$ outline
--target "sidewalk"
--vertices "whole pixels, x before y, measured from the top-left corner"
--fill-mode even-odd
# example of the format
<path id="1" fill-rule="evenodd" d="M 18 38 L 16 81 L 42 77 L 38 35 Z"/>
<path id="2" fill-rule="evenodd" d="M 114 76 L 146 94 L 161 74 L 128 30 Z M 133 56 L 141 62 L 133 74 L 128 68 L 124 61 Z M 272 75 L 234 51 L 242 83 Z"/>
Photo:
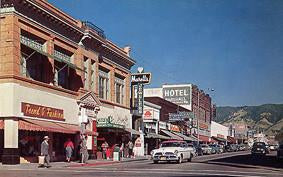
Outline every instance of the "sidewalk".
<path id="1" fill-rule="evenodd" d="M 77 161 L 72 161 L 71 163 L 63 162 L 51 162 L 51 168 L 68 168 L 85 167 L 109 165 L 119 163 L 125 163 L 129 162 L 138 161 L 148 160 L 149 158 L 145 156 L 144 157 L 128 158 L 124 158 L 120 160 L 122 161 L 113 161 L 112 159 L 108 160 L 102 160 L 104 159 L 98 160 L 87 160 L 89 161 L 85 164 L 82 164 Z M 36 163 L 30 163 L 14 165 L 3 165 L 1 162 L 0 165 L 0 170 L 3 169 L 10 169 L 8 168 L 15 169 L 38 169 L 38 164 Z"/>

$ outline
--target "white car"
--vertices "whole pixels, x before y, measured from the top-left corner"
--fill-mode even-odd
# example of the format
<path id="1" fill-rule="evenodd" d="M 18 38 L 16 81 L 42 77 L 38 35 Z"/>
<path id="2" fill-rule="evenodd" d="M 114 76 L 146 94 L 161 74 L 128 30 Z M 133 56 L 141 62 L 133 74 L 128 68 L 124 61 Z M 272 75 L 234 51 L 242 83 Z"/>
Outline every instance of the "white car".
<path id="1" fill-rule="evenodd" d="M 184 160 L 191 161 L 193 156 L 193 152 L 192 148 L 188 147 L 188 145 L 185 141 L 173 140 L 168 140 L 170 141 L 166 141 L 162 142 L 159 149 L 153 149 L 155 150 L 151 151 L 152 159 L 154 163 L 158 163 L 160 161 L 165 161 L 169 162 L 171 161 L 175 161 L 179 163 L 182 163 Z"/>

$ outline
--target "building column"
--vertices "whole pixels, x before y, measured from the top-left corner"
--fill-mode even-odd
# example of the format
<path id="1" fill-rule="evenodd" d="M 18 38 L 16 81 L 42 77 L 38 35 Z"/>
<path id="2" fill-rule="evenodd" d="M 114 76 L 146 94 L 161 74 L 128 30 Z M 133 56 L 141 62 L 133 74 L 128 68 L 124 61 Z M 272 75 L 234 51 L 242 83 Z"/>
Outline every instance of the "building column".
<path id="1" fill-rule="evenodd" d="M 2 158 L 2 164 L 19 164 L 20 162 L 19 150 L 18 143 L 18 120 L 16 119 L 5 119 L 4 122 L 4 146 Z"/>

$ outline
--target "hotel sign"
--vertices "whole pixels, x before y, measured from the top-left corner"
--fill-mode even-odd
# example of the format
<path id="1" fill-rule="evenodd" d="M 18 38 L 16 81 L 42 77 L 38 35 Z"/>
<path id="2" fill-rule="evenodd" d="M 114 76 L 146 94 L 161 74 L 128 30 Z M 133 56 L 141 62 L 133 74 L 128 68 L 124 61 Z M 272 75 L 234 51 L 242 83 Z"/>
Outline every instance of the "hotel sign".
<path id="1" fill-rule="evenodd" d="M 149 84 L 151 79 L 151 73 L 133 73 L 131 76 L 131 80 L 132 84 Z"/>
<path id="2" fill-rule="evenodd" d="M 188 85 L 163 85 L 163 98 L 168 101 L 169 101 L 178 105 L 183 105 L 181 106 L 191 111 L 192 110 L 191 106 L 192 98 L 192 87 L 189 83 Z"/>
<path id="3" fill-rule="evenodd" d="M 24 115 L 25 116 L 41 118 L 49 119 L 60 120 L 64 120 L 64 112 L 62 109 L 58 109 L 44 106 L 38 105 L 22 102 L 21 105 L 21 110 Z"/>

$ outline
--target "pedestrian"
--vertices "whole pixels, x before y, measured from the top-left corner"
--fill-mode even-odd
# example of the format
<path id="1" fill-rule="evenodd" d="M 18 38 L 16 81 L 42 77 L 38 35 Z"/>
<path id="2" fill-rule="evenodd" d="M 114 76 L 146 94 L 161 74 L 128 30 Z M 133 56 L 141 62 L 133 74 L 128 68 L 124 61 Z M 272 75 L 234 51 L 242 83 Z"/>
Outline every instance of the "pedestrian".
<path id="1" fill-rule="evenodd" d="M 49 138 L 48 136 L 44 136 L 43 141 L 41 144 L 41 156 L 44 156 L 44 164 L 38 167 L 45 167 L 49 168 L 51 167 L 50 162 L 49 147 L 49 143 L 48 145 Z"/>
<path id="2" fill-rule="evenodd" d="M 104 144 L 103 142 L 101 146 L 102 150 L 102 155 L 103 159 L 107 159 L 107 155 L 106 154 L 107 150 L 109 147 L 108 143 L 105 141 L 104 140 Z"/>
<path id="3" fill-rule="evenodd" d="M 82 164 L 87 163 L 88 157 L 89 157 L 87 147 L 86 143 L 87 145 L 87 136 L 82 135 L 81 137 L 80 150 L 81 158 L 81 162 Z"/>
<path id="4" fill-rule="evenodd" d="M 70 162 L 74 148 L 74 145 L 70 138 L 68 138 L 66 142 L 65 141 L 64 145 L 66 156 L 66 161 L 69 162 Z"/>
<path id="5" fill-rule="evenodd" d="M 120 150 L 120 157 L 123 158 L 124 156 L 124 143 L 121 143 Z"/>
<path id="6" fill-rule="evenodd" d="M 134 146 L 131 140 L 129 140 L 128 145 L 129 154 L 129 158 L 132 158 L 133 154 L 133 146 Z"/>

